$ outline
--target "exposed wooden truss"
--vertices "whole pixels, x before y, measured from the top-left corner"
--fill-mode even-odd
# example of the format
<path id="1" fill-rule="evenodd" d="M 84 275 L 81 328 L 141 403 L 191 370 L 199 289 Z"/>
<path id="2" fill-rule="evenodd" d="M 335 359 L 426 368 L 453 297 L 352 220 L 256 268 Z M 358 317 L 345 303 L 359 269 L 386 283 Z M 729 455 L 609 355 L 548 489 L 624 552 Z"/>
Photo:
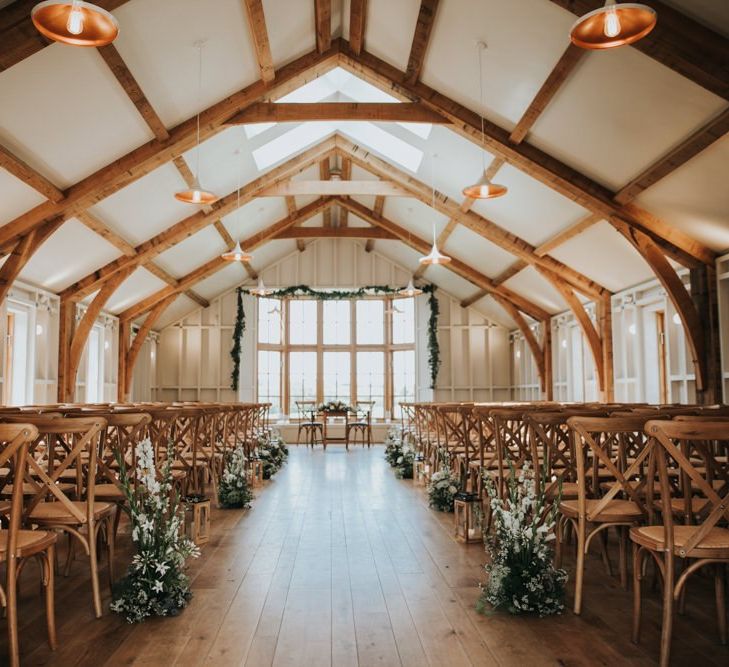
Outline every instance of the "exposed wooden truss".
<path id="1" fill-rule="evenodd" d="M 587 229 L 593 226 L 601 220 L 601 216 L 594 214 L 590 214 L 579 220 L 573 224 L 557 233 L 552 237 L 535 248 L 535 254 L 543 256 L 580 234 Z"/>
<path id="2" fill-rule="evenodd" d="M 244 5 L 260 71 L 262 81 L 269 82 L 275 78 L 275 72 L 263 7 L 262 0 L 244 0 Z"/>
<path id="3" fill-rule="evenodd" d="M 395 240 L 397 237 L 383 229 L 368 227 L 348 227 L 341 226 L 337 227 L 298 227 L 290 228 L 277 234 L 274 239 L 302 239 L 335 238 L 364 239 L 373 240 Z"/>
<path id="4" fill-rule="evenodd" d="M 372 122 L 406 122 L 440 124 L 449 123 L 447 119 L 425 106 L 417 103 L 339 102 L 325 102 L 307 103 L 285 102 L 280 103 L 260 102 L 252 105 L 234 115 L 225 122 L 228 125 L 280 122 L 331 121 L 349 121 L 360 120 Z"/>
<path id="5" fill-rule="evenodd" d="M 460 304 L 462 308 L 468 308 L 474 304 L 482 298 L 486 296 L 490 293 L 489 291 L 484 289 L 480 289 L 471 296 L 463 300 L 462 300 Z"/>
<path id="6" fill-rule="evenodd" d="M 385 198 L 384 196 L 379 196 L 375 198 L 373 211 L 376 216 L 383 216 L 384 212 Z M 366 242 L 365 249 L 367 253 L 371 252 L 374 248 L 374 239 L 371 239 Z"/>
<path id="7" fill-rule="evenodd" d="M 331 47 L 331 0 L 314 0 L 315 8 L 315 20 L 316 42 L 318 53 L 324 53 Z"/>
<path id="8" fill-rule="evenodd" d="M 350 45 L 354 53 L 360 53 L 364 45 L 364 39 L 366 28 L 367 0 L 350 0 L 350 10 L 349 39 Z"/>
<path id="9" fill-rule="evenodd" d="M 281 182 L 264 189 L 259 196 L 264 197 L 296 196 L 305 195 L 336 196 L 364 195 L 409 197 L 410 195 L 407 191 L 396 183 L 385 180 L 362 180 L 354 181 L 346 180 L 343 167 L 342 172 L 342 180 L 334 180 L 330 179 L 315 181 L 301 180 Z"/>
<path id="10" fill-rule="evenodd" d="M 346 182 L 351 181 L 352 167 L 351 159 L 343 158 L 341 162 L 341 181 Z M 347 227 L 348 223 L 348 209 L 340 209 L 339 214 L 339 227 Z"/>
<path id="11" fill-rule="evenodd" d="M 62 201 L 65 195 L 62 190 L 55 186 L 52 182 L 4 147 L 0 145 L 0 167 L 6 170 L 14 176 L 31 187 L 51 201 L 56 203 Z"/>
<path id="12" fill-rule="evenodd" d="M 421 73 L 437 10 L 439 4 L 439 0 L 422 0 L 419 11 L 407 66 L 407 76 L 410 81 L 417 81 Z"/>

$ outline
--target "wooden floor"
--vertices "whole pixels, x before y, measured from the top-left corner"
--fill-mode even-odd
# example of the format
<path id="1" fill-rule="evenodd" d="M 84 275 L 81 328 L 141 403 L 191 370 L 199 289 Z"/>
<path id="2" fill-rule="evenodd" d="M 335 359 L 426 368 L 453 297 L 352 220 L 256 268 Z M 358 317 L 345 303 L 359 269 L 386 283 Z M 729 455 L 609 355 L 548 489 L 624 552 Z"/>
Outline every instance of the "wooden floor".
<path id="1" fill-rule="evenodd" d="M 194 599 L 181 616 L 130 626 L 108 610 L 100 620 L 93 618 L 88 580 L 80 562 L 70 577 L 58 581 L 57 613 L 61 646 L 54 654 L 46 648 L 42 613 L 32 567 L 25 573 L 20 615 L 23 665 L 205 665 L 216 666 L 239 665 L 444 665 L 655 665 L 660 627 L 660 607 L 656 593 L 645 603 L 644 641 L 638 648 L 630 642 L 631 598 L 615 581 L 593 583 L 605 577 L 598 558 L 588 562 L 585 610 L 580 619 L 569 612 L 556 618 L 516 618 L 503 613 L 482 617 L 474 611 L 485 552 L 480 545 L 464 547 L 452 541 L 452 517 L 428 510 L 423 490 L 396 478 L 383 460 L 383 447 L 347 452 L 332 446 L 326 453 L 293 447 L 288 465 L 259 493 L 252 511 L 215 511 L 213 537 L 191 569 Z M 674 665 L 729 665 L 729 650 L 716 642 L 714 613 L 708 586 L 691 591 L 686 615 L 677 620 Z M 119 553 L 120 568 L 128 557 L 128 550 Z M 6 646 L 3 632 L 0 654 L 4 660 Z M 128 545 L 128 533 L 119 538 Z"/>

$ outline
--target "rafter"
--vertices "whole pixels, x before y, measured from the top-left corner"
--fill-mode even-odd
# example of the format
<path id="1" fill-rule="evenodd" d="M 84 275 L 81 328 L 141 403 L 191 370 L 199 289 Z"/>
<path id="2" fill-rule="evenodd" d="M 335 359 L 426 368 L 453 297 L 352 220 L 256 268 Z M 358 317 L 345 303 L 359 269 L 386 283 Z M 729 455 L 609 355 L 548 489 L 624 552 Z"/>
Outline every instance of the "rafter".
<path id="1" fill-rule="evenodd" d="M 582 218 L 573 224 L 562 230 L 546 241 L 535 248 L 535 254 L 542 256 L 547 254 L 583 232 L 587 229 L 593 226 L 601 220 L 602 216 L 594 214 L 590 214 Z"/>
<path id="2" fill-rule="evenodd" d="M 367 4 L 367 0 L 350 0 L 349 42 L 353 51 L 358 54 L 363 49 L 366 26 Z"/>
<path id="3" fill-rule="evenodd" d="M 341 181 L 339 182 L 345 183 L 349 182 L 351 188 L 351 183 L 352 165 L 351 160 L 347 158 L 342 158 L 341 175 Z M 348 211 L 345 209 L 341 209 L 339 215 L 339 227 L 347 227 L 348 223 Z M 383 193 L 375 193 L 379 195 Z"/>
<path id="4" fill-rule="evenodd" d="M 479 287 L 487 289 L 492 293 L 497 293 L 512 302 L 518 308 L 536 319 L 547 319 L 550 315 L 540 307 L 525 298 L 506 288 L 495 286 L 493 281 L 470 266 L 456 258 L 452 257 L 451 263 L 443 266 Z M 354 200 L 337 198 L 338 203 L 363 220 L 371 224 L 384 229 L 415 250 L 424 254 L 430 250 L 430 244 L 426 240 L 399 226 L 383 216 L 376 216 L 375 212 Z"/>
<path id="5" fill-rule="evenodd" d="M 331 45 L 331 0 L 314 0 L 315 8 L 315 24 L 317 49 L 319 53 L 323 53 L 329 49 Z"/>
<path id="6" fill-rule="evenodd" d="M 494 278 L 494 284 L 501 285 L 516 275 L 529 265 L 523 260 L 517 260 Z"/>
<path id="7" fill-rule="evenodd" d="M 480 289 L 469 297 L 461 301 L 460 306 L 463 308 L 467 308 L 471 306 L 484 297 L 492 293 L 488 290 L 484 289 Z"/>
<path id="8" fill-rule="evenodd" d="M 62 190 L 55 186 L 52 182 L 4 147 L 0 145 L 0 168 L 4 169 L 23 182 L 53 202 L 57 203 L 63 200 L 65 196 Z"/>
<path id="9" fill-rule="evenodd" d="M 385 196 L 379 196 L 375 198 L 373 211 L 376 216 L 383 216 L 384 210 L 385 200 Z M 365 249 L 366 252 L 369 253 L 374 249 L 374 239 L 371 239 L 366 242 Z"/>
<path id="10" fill-rule="evenodd" d="M 410 81 L 417 81 L 421 73 L 437 10 L 439 4 L 439 0 L 422 0 L 421 2 L 407 65 L 407 76 Z"/>
<path id="11" fill-rule="evenodd" d="M 481 117 L 476 113 L 419 81 L 412 82 L 405 73 L 365 51 L 355 58 L 346 42 L 341 42 L 340 65 L 371 83 L 405 100 L 422 102 L 451 121 L 453 130 L 492 153 L 503 158 L 513 166 L 581 205 L 592 213 L 599 214 L 612 222 L 613 217 L 624 221 L 648 234 L 674 259 L 688 266 L 693 266 L 700 262 L 713 263 L 716 254 L 684 233 L 651 215 L 638 207 L 620 205 L 613 201 L 614 193 L 576 170 L 526 142 L 516 145 L 510 142 L 508 132 L 489 120 L 484 121 L 485 137 L 481 140 Z"/>
<path id="12" fill-rule="evenodd" d="M 351 181 L 345 175 L 346 171 L 343 165 L 341 176 L 342 180 L 332 180 L 322 177 L 322 180 L 300 180 L 281 182 L 264 189 L 259 196 L 264 197 L 297 196 L 308 195 L 331 196 L 351 196 L 355 195 L 368 196 L 390 196 L 409 197 L 409 193 L 396 183 L 386 180 L 363 180 Z M 324 167 L 321 174 L 326 175 L 327 171 Z"/>
<path id="13" fill-rule="evenodd" d="M 244 0 L 244 4 L 245 8 L 262 80 L 265 82 L 271 82 L 275 77 L 275 72 L 263 7 L 262 0 Z"/>
<path id="14" fill-rule="evenodd" d="M 392 234 L 382 229 L 369 227 L 348 227 L 340 226 L 338 227 L 300 227 L 290 228 L 276 235 L 275 239 L 305 239 L 328 238 L 339 238 L 379 240 L 392 240 L 397 238 Z"/>
<path id="15" fill-rule="evenodd" d="M 328 155 L 327 158 L 319 163 L 319 169 L 320 179 L 323 181 L 328 181 L 330 177 L 330 160 Z M 323 214 L 323 227 L 330 227 L 332 223 L 332 212 L 330 208 L 328 208 Z"/>

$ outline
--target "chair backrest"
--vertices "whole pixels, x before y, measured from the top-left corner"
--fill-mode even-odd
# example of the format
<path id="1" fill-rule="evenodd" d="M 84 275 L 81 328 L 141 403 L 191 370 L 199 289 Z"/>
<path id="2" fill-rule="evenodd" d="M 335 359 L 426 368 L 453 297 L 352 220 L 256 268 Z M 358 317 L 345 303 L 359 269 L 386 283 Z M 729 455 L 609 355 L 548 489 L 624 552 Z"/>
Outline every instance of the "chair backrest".
<path id="1" fill-rule="evenodd" d="M 651 420 L 645 424 L 645 431 L 650 438 L 650 447 L 654 453 L 660 483 L 662 512 L 666 550 L 670 553 L 675 551 L 674 526 L 677 515 L 670 501 L 677 496 L 684 501 L 684 521 L 697 523 L 698 527 L 681 545 L 677 552 L 680 557 L 691 556 L 693 551 L 719 522 L 725 524 L 729 519 L 729 432 L 726 421 L 673 421 Z M 701 556 L 711 558 L 710 543 L 707 549 L 701 549 Z M 669 470 L 679 473 L 670 476 Z"/>
<path id="2" fill-rule="evenodd" d="M 297 409 L 298 413 L 298 417 L 302 420 L 313 421 L 314 415 L 316 411 L 316 401 L 310 400 L 297 400 L 295 402 Z"/>
<path id="3" fill-rule="evenodd" d="M 116 470 L 117 455 L 123 460 L 130 476 L 137 481 L 134 473 L 136 466 L 136 447 L 146 436 L 151 417 L 148 413 L 140 412 L 119 412 L 110 411 L 99 415 L 105 418 L 107 425 L 102 434 L 99 451 L 97 480 L 101 481 L 105 480 L 112 483 L 119 484 L 119 479 Z"/>

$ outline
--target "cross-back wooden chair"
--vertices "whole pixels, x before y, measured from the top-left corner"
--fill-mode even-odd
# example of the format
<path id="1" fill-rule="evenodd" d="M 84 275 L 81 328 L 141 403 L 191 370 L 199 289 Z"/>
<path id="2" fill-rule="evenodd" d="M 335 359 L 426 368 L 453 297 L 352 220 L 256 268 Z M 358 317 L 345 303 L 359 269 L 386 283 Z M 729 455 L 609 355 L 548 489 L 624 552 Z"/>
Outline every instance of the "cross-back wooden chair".
<path id="1" fill-rule="evenodd" d="M 203 485 L 203 476 L 207 468 L 207 461 L 201 450 L 201 441 L 204 441 L 205 427 L 208 422 L 203 408 L 186 405 L 176 408 L 175 425 L 170 434 L 170 440 L 174 454 L 172 469 L 185 472 L 181 483 L 183 494 L 200 491 Z"/>
<path id="2" fill-rule="evenodd" d="M 574 613 L 581 614 L 585 558 L 592 539 L 599 535 L 604 562 L 610 575 L 610 568 L 606 547 L 607 529 L 614 528 L 618 531 L 620 552 L 620 577 L 622 586 L 627 589 L 627 546 L 628 530 L 646 518 L 648 514 L 645 495 L 648 449 L 645 445 L 644 426 L 647 420 L 643 415 L 629 417 L 571 417 L 566 421 L 573 432 L 577 478 L 577 499 L 567 499 L 560 502 L 559 510 L 562 517 L 571 524 L 577 536 Z M 561 550 L 561 533 L 556 547 Z"/>
<path id="3" fill-rule="evenodd" d="M 663 611 L 660 654 L 660 664 L 665 667 L 669 664 L 675 603 L 681 599 L 689 578 L 698 571 L 708 566 L 714 570 L 718 627 L 721 644 L 727 643 L 727 626 L 725 596 L 726 582 L 726 569 L 729 564 L 729 486 L 729 431 L 726 421 L 669 421 L 651 420 L 646 423 L 645 430 L 650 438 L 650 450 L 657 469 L 662 523 L 632 528 L 629 535 L 633 543 L 634 595 L 633 641 L 639 641 L 641 620 L 641 583 L 644 559 L 649 556 L 653 558 L 663 579 Z M 682 515 L 676 512 L 674 502 L 677 498 L 688 508 L 695 508 Z M 694 511 L 699 500 L 701 511 Z M 678 564 L 684 564 L 679 575 Z M 679 475 L 670 475 L 673 469 Z"/>
<path id="4" fill-rule="evenodd" d="M 516 470 L 520 469 L 526 462 L 531 460 L 531 452 L 528 445 L 528 430 L 525 418 L 526 410 L 524 406 L 491 409 L 490 414 L 497 457 L 497 492 L 499 497 L 503 497 L 506 489 L 506 481 L 512 467 Z"/>
<path id="5" fill-rule="evenodd" d="M 101 433 L 106 426 L 106 420 L 100 417 L 49 418 L 38 416 L 31 420 L 38 430 L 38 436 L 29 447 L 28 468 L 24 479 L 34 490 L 24 507 L 23 520 L 26 525 L 36 525 L 42 529 L 65 533 L 70 538 L 66 572 L 70 568 L 76 541 L 81 544 L 89 559 L 94 608 L 97 618 L 102 614 L 98 575 L 97 542 L 103 528 L 108 552 L 109 585 L 113 582 L 114 537 L 113 530 L 114 504 L 95 499 L 95 483 L 98 470 L 97 455 Z M 72 471 L 75 479 L 73 492 L 58 484 L 66 471 Z"/>
<path id="6" fill-rule="evenodd" d="M 8 467 L 11 473 L 5 483 L 19 480 L 14 485 L 7 519 L 8 523 L 7 529 L 0 530 L 0 563 L 6 563 L 5 587 L 0 587 L 0 602 L 6 611 L 8 638 L 8 655 L 10 667 L 19 667 L 18 611 L 17 606 L 17 582 L 24 565 L 29 558 L 38 558 L 41 569 L 41 580 L 45 593 L 46 620 L 49 645 L 54 650 L 56 646 L 55 613 L 54 608 L 54 575 L 56 533 L 50 531 L 22 529 L 21 522 L 23 511 L 23 483 L 28 463 L 28 446 L 39 436 L 35 425 L 21 424 L 0 424 L 0 467 Z"/>
<path id="7" fill-rule="evenodd" d="M 313 447 L 318 442 L 323 444 L 323 432 L 324 426 L 323 422 L 316 417 L 316 401 L 305 400 L 297 401 L 295 403 L 298 412 L 299 424 L 297 434 L 297 443 L 302 443 L 301 434 L 303 433 L 305 438 L 304 443 Z"/>
<path id="8" fill-rule="evenodd" d="M 355 413 L 346 413 L 345 420 L 345 447 L 348 450 L 350 444 L 357 444 L 358 440 L 364 446 L 371 447 L 372 443 L 372 412 L 376 401 L 357 401 L 354 407 Z"/>

